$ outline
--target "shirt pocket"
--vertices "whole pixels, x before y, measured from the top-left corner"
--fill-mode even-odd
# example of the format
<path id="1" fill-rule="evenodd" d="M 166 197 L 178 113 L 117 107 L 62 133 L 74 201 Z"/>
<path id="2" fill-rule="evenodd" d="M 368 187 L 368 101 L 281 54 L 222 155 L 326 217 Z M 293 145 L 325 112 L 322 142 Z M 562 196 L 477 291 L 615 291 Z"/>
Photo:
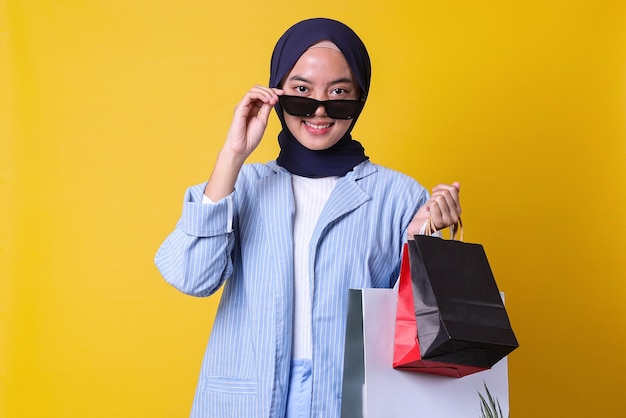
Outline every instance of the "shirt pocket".
<path id="1" fill-rule="evenodd" d="M 242 379 L 233 378 L 218 376 L 205 376 L 203 380 L 203 387 L 204 391 L 228 394 L 255 395 L 258 393 L 258 384 L 256 380 Z"/>

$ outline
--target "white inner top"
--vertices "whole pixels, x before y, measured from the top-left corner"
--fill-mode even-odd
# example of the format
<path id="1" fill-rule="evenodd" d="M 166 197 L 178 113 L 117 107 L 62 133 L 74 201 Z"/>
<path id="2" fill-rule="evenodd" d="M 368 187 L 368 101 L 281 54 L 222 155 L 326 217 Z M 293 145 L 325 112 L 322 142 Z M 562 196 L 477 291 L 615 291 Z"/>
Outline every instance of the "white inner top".
<path id="1" fill-rule="evenodd" d="M 339 177 L 309 178 L 292 175 L 292 182 L 295 202 L 294 235 L 294 304 L 293 341 L 292 358 L 312 359 L 312 320 L 311 316 L 313 288 L 314 284 L 311 277 L 312 269 L 309 258 L 309 247 L 313 233 L 321 213 L 337 182 Z"/>

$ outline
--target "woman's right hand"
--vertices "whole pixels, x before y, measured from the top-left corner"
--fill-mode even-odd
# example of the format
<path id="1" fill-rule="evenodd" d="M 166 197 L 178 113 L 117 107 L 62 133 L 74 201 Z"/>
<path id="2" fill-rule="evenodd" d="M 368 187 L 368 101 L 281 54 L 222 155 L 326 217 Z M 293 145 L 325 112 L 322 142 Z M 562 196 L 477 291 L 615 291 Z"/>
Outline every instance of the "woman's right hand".
<path id="1" fill-rule="evenodd" d="M 235 109 L 233 119 L 224 145 L 218 156 L 211 175 L 205 188 L 205 195 L 215 203 L 232 192 L 241 166 L 258 145 L 263 137 L 272 108 L 278 101 L 278 97 L 283 94 L 283 90 L 265 87 L 257 85 L 247 92 Z"/>
<path id="2" fill-rule="evenodd" d="M 257 85 L 247 92 L 243 98 L 237 105 L 235 109 L 233 118 L 224 147 L 224 151 L 229 151 L 242 158 L 242 163 L 254 150 L 260 142 L 266 129 L 269 117 L 273 107 L 278 101 L 279 96 L 283 94 L 283 90 L 279 89 L 266 87 Z"/>

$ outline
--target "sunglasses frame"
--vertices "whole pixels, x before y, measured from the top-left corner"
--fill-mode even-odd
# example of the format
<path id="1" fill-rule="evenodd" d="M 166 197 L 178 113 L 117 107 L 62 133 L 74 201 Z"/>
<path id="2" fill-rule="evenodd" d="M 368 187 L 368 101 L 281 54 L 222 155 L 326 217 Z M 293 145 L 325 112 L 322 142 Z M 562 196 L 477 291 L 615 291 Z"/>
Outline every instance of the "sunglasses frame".
<path id="1" fill-rule="evenodd" d="M 342 99 L 321 101 L 307 97 L 287 95 L 283 95 L 279 97 L 280 105 L 284 111 L 293 116 L 300 117 L 311 117 L 315 113 L 319 106 L 323 106 L 326 111 L 326 115 L 332 119 L 347 120 L 355 119 L 362 111 L 365 102 L 362 100 L 348 100 Z M 287 108 L 290 107 L 289 101 L 296 100 L 310 104 L 312 112 L 300 113 L 294 113 Z M 343 117 L 337 117 L 335 105 L 345 105 L 349 105 L 354 106 L 354 111 L 349 115 L 339 114 Z"/>

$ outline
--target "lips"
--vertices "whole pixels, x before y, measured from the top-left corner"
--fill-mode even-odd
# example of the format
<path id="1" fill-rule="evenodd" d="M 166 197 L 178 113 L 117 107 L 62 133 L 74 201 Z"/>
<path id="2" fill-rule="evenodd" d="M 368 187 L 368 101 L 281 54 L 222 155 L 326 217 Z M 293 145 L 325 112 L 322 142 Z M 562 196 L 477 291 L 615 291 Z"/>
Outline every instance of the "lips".
<path id="1" fill-rule="evenodd" d="M 329 127 L 333 124 L 332 123 L 320 124 L 316 124 L 309 122 L 305 121 L 304 123 L 308 126 L 315 129 L 324 129 Z"/>
<path id="2" fill-rule="evenodd" d="M 309 121 L 303 121 L 304 126 L 307 131 L 317 135 L 322 134 L 324 134 L 328 132 L 334 124 L 335 123 L 316 123 Z"/>

